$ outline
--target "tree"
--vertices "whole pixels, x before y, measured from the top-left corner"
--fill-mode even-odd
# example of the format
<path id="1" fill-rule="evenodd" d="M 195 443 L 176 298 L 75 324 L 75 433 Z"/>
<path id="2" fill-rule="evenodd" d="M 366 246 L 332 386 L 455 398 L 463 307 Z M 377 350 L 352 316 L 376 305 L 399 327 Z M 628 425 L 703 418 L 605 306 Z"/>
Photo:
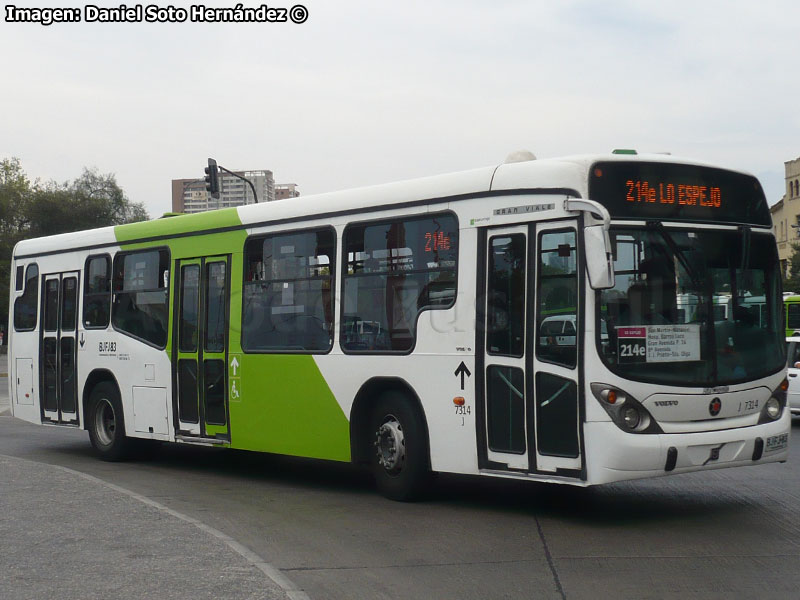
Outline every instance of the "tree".
<path id="1" fill-rule="evenodd" d="M 4 235 L 19 231 L 22 227 L 22 209 L 25 199 L 30 195 L 31 185 L 21 166 L 18 158 L 0 160 L 0 234 Z"/>
<path id="2" fill-rule="evenodd" d="M 44 184 L 30 182 L 17 158 L 0 160 L 0 315 L 8 315 L 10 263 L 14 245 L 23 239 L 146 220 L 150 217 L 142 204 L 130 201 L 117 183 L 114 174 L 100 174 L 97 169 L 84 169 L 80 177 L 71 182 L 61 184 L 51 181 Z"/>
<path id="3" fill-rule="evenodd" d="M 792 252 L 789 259 L 789 271 L 788 276 L 783 272 L 782 274 L 784 278 L 783 285 L 784 290 L 793 292 L 800 293 L 800 242 L 794 242 L 791 244 Z"/>
<path id="4" fill-rule="evenodd" d="M 101 175 L 96 169 L 84 169 L 82 175 L 71 184 L 70 189 L 76 199 L 80 199 L 86 206 L 96 211 L 98 221 L 107 224 L 122 224 L 148 220 L 149 216 L 142 203 L 131 202 L 117 183 L 114 174 Z"/>
<path id="5" fill-rule="evenodd" d="M 24 206 L 31 193 L 31 185 L 21 166 L 18 158 L 0 160 L 0 314 L 4 320 L 0 325 L 0 329 L 5 330 L 8 312 L 8 299 L 10 280 L 10 261 L 14 245 L 22 238 L 25 225 Z"/>

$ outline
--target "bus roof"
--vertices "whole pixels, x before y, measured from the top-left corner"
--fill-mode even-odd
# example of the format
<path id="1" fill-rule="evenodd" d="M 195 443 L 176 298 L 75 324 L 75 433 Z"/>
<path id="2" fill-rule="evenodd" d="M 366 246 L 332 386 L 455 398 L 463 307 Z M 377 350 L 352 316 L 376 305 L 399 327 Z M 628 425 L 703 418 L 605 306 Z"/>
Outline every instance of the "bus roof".
<path id="1" fill-rule="evenodd" d="M 644 162 L 661 162 L 713 167 L 707 163 L 661 154 L 587 154 L 509 163 L 475 169 L 371 186 L 192 214 L 26 240 L 19 242 L 14 249 L 14 257 L 67 251 L 74 249 L 110 246 L 133 241 L 245 226 L 305 217 L 314 218 L 338 212 L 366 212 L 377 206 L 384 207 L 441 198 L 444 203 L 449 199 L 496 191 L 527 189 L 546 189 L 554 192 L 586 197 L 588 193 L 588 168 L 597 161 Z"/>

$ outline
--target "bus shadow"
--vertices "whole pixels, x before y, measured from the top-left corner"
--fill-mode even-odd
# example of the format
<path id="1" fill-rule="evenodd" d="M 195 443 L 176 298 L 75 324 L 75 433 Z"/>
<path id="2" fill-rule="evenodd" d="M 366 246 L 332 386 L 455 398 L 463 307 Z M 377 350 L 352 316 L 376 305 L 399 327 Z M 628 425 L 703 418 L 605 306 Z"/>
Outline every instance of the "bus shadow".
<path id="1" fill-rule="evenodd" d="M 473 477 L 454 477 L 440 476 L 439 484 L 431 496 L 431 501 L 479 509 L 524 514 L 534 517 L 551 517 L 588 524 L 609 525 L 622 525 L 671 520 L 702 519 L 709 515 L 718 516 L 743 509 L 747 503 L 724 494 L 715 493 L 713 489 L 701 491 L 695 489 L 678 491 L 679 487 L 658 486 L 649 481 L 644 487 L 639 483 L 610 484 L 605 486 L 585 488 L 561 484 L 498 480 L 488 481 Z"/>
<path id="2" fill-rule="evenodd" d="M 703 478 L 687 475 L 626 482 L 588 488 L 567 485 L 448 474 L 437 475 L 421 501 L 425 504 L 448 509 L 456 508 L 513 514 L 532 517 L 548 517 L 594 525 L 621 525 L 653 522 L 698 520 L 738 513 L 766 500 L 748 496 L 736 486 L 736 480 L 713 476 L 715 472 L 703 474 Z M 179 477 L 212 478 L 227 489 L 241 482 L 247 487 L 276 486 L 304 493 L 331 493 L 375 498 L 376 502 L 386 502 L 389 507 L 403 506 L 381 498 L 367 469 L 353 464 L 226 449 L 196 447 L 187 445 L 160 444 L 147 447 L 120 467 L 155 469 Z M 60 445 L 58 453 L 82 459 L 96 460 L 88 441 Z M 793 428 L 800 428 L 800 422 L 795 422 Z"/>
<path id="3" fill-rule="evenodd" d="M 253 484 L 273 485 L 331 492 L 373 493 L 372 477 L 365 469 L 346 463 L 238 450 L 195 447 L 187 445 L 161 444 L 150 448 L 146 448 L 134 458 L 135 462 L 173 471 L 177 474 L 193 474 L 220 478 L 229 481 L 233 479 Z"/>

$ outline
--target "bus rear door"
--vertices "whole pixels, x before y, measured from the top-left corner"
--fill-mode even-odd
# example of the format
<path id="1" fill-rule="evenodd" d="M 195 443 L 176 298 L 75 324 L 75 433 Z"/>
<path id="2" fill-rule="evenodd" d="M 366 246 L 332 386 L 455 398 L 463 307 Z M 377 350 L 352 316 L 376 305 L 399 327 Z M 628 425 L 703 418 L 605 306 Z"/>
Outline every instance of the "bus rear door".
<path id="1" fill-rule="evenodd" d="M 41 416 L 43 422 L 74 425 L 78 423 L 77 406 L 76 364 L 77 301 L 79 276 L 78 272 L 67 272 L 46 275 L 42 277 L 42 319 L 40 352 L 41 378 Z"/>

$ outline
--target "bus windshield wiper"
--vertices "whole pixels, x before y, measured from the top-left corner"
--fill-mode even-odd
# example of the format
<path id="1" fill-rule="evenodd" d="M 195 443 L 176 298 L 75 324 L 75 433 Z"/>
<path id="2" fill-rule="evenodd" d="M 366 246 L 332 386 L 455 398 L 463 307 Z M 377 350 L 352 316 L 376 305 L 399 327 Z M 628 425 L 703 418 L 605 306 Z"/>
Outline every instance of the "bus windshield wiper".
<path id="1" fill-rule="evenodd" d="M 690 262 L 686 257 L 685 253 L 677 244 L 672 236 L 660 221 L 649 221 L 648 226 L 658 232 L 673 254 L 687 273 L 696 289 L 703 290 L 703 283 L 696 268 Z"/>

